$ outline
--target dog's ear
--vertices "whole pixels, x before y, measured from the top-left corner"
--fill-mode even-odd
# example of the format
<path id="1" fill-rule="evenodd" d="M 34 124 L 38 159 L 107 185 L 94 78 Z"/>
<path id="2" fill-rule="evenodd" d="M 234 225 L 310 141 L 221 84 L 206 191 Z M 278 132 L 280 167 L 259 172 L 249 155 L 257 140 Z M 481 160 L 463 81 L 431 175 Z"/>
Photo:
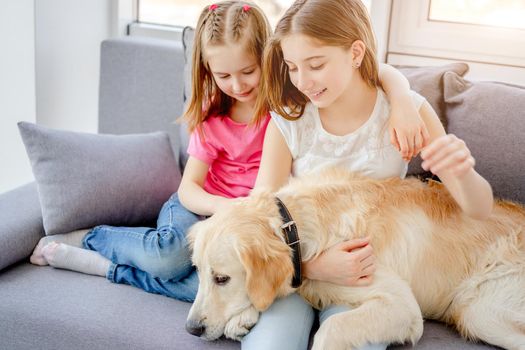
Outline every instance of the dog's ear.
<path id="1" fill-rule="evenodd" d="M 197 238 L 197 235 L 203 225 L 203 222 L 199 221 L 198 221 L 189 228 L 186 236 L 189 248 L 192 250 Z"/>
<path id="2" fill-rule="evenodd" d="M 204 236 L 207 234 L 207 229 L 208 225 L 205 219 L 204 221 L 199 221 L 192 225 L 189 229 L 186 236 L 187 237 L 188 247 L 191 253 L 193 262 L 195 265 L 200 258 L 197 253 L 204 251 L 204 245 L 207 241 Z"/>
<path id="3" fill-rule="evenodd" d="M 256 245 L 252 245 L 241 250 L 241 260 L 245 268 L 247 274 L 246 281 L 246 288 L 251 301 L 255 308 L 259 311 L 263 311 L 269 307 L 275 299 L 282 284 L 290 280 L 293 273 L 293 267 L 287 246 L 276 244 L 281 242 L 266 242 Z"/>

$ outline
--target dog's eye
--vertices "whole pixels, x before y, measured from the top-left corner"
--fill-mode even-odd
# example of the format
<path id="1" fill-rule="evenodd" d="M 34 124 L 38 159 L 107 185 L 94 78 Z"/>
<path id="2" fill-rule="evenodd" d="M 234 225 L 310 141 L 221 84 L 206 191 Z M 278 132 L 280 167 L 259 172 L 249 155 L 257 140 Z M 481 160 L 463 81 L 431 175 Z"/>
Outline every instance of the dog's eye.
<path id="1" fill-rule="evenodd" d="M 230 279 L 230 277 L 229 276 L 221 275 L 217 275 L 213 277 L 216 284 L 221 285 L 225 285 Z"/>

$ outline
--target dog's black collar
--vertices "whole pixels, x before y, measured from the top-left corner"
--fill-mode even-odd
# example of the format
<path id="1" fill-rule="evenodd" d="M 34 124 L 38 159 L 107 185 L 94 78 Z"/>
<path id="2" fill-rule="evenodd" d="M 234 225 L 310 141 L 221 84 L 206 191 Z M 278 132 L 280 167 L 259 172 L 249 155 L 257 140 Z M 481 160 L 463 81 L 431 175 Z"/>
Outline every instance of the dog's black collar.
<path id="1" fill-rule="evenodd" d="M 276 196 L 277 203 L 283 224 L 281 225 L 281 229 L 286 242 L 293 250 L 293 256 L 294 274 L 292 282 L 292 287 L 297 288 L 301 285 L 302 281 L 301 260 L 300 241 L 298 235 L 297 227 L 290 214 L 283 202 Z"/>

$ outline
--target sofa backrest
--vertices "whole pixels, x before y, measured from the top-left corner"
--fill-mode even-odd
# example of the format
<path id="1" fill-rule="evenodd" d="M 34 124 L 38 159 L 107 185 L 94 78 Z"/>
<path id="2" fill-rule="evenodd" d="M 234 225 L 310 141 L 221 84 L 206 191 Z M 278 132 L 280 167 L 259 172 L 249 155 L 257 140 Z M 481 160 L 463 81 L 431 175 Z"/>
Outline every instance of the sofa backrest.
<path id="1" fill-rule="evenodd" d="M 123 134 L 151 132 L 161 130 L 169 133 L 174 153 L 178 163 L 180 150 L 179 133 L 180 125 L 174 121 L 182 115 L 184 99 L 184 50 L 181 42 L 158 39 L 135 37 L 116 38 L 103 41 L 101 47 L 100 81 L 99 92 L 99 122 L 98 129 L 100 133 Z"/>

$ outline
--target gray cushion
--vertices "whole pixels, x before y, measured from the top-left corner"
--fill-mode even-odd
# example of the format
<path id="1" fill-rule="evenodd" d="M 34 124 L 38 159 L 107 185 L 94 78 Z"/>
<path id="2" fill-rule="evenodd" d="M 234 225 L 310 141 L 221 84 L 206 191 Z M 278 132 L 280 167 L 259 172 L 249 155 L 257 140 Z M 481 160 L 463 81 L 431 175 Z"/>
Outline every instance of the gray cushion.
<path id="1" fill-rule="evenodd" d="M 401 66 L 397 67 L 406 77 L 410 83 L 411 89 L 417 92 L 427 100 L 436 112 L 446 129 L 447 127 L 447 119 L 445 113 L 445 109 L 443 95 L 443 76 L 446 72 L 451 71 L 463 76 L 468 70 L 468 64 L 459 62 L 441 66 L 413 67 Z M 418 156 L 409 163 L 408 171 L 408 175 L 422 175 L 426 173 L 421 167 L 422 159 Z"/>
<path id="2" fill-rule="evenodd" d="M 46 234 L 58 234 L 101 224 L 118 225 L 134 225 L 155 220 L 162 205 L 177 188 L 179 184 L 173 180 L 181 178 L 170 146 L 168 134 L 160 132 L 147 134 L 125 135 L 104 135 L 55 130 L 25 122 L 19 122 L 19 129 L 29 157 L 38 187 L 39 197 L 42 210 L 43 224 Z"/>
<path id="3" fill-rule="evenodd" d="M 408 80 L 412 89 L 424 97 L 428 101 L 435 111 L 446 128 L 447 124 L 443 94 L 443 77 L 445 73 L 450 71 L 462 76 L 470 69 L 466 63 L 459 62 L 440 66 L 412 67 L 403 66 L 397 67 L 400 71 Z"/>
<path id="4" fill-rule="evenodd" d="M 466 142 L 476 160 L 476 170 L 491 183 L 495 196 L 525 202 L 525 141 L 525 88 L 521 88 L 498 83 L 486 82 L 471 82 L 466 80 L 454 73 L 450 72 L 444 75 L 444 90 L 446 106 L 446 111 L 449 123 L 449 132 L 455 134 Z"/>
<path id="5" fill-rule="evenodd" d="M 0 195 L 0 270 L 30 255 L 35 246 L 44 233 L 36 183 L 26 185 Z"/>

